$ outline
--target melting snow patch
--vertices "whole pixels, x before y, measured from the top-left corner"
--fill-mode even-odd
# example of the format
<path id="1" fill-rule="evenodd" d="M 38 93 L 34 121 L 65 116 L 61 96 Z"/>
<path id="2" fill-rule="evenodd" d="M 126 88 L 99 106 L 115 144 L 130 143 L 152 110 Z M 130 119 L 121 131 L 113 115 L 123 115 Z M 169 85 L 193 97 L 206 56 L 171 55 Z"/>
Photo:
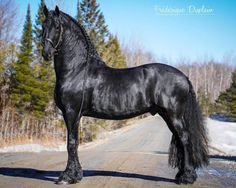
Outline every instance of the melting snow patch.
<path id="1" fill-rule="evenodd" d="M 236 123 L 230 122 L 224 122 L 210 119 L 209 117 L 207 120 L 207 126 L 209 133 L 210 145 L 224 152 L 225 155 L 236 155 Z"/>
<path id="2" fill-rule="evenodd" d="M 209 174 L 217 176 L 220 176 L 220 174 L 217 170 L 213 169 L 209 169 L 208 172 Z"/>
<path id="3" fill-rule="evenodd" d="M 0 152 L 33 152 L 50 151 L 66 151 L 66 149 L 65 145 L 61 145 L 52 147 L 49 147 L 43 146 L 39 144 L 21 144 L 23 145 L 8 146 L 0 148 Z"/>

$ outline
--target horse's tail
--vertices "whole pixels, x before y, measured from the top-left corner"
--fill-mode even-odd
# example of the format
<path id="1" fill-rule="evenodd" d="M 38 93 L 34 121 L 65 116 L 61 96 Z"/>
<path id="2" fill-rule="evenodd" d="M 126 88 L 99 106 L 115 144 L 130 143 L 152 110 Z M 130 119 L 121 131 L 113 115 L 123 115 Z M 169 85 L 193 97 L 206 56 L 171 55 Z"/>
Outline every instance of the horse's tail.
<path id="1" fill-rule="evenodd" d="M 204 166 L 208 165 L 209 161 L 208 160 L 208 140 L 206 131 L 203 118 L 198 102 L 197 102 L 195 93 L 193 89 L 193 87 L 190 81 L 188 80 L 190 88 L 186 107 L 183 118 L 188 134 L 189 134 L 188 141 L 187 149 L 190 156 L 189 160 L 191 164 L 195 169 Z M 181 160 L 183 160 L 183 154 L 179 146 L 179 142 L 175 136 L 173 135 L 171 142 L 170 149 L 169 160 L 169 164 L 173 167 L 181 167 Z"/>

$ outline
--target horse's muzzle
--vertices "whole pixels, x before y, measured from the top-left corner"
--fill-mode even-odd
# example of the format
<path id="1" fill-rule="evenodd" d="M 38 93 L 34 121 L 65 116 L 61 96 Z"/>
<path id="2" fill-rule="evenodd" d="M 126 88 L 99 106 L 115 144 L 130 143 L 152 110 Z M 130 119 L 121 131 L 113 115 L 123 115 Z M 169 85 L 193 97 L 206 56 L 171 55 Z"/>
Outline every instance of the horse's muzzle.
<path id="1" fill-rule="evenodd" d="M 53 52 L 50 53 L 49 51 L 49 53 L 44 51 L 42 53 L 43 58 L 47 61 L 48 61 L 52 60 L 53 54 Z"/>

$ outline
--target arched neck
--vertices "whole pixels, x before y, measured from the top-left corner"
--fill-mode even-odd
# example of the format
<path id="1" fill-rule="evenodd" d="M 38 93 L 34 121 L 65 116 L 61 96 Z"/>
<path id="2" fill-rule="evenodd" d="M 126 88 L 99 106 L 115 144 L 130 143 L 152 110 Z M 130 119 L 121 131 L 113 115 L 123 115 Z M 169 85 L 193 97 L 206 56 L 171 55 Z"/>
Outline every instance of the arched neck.
<path id="1" fill-rule="evenodd" d="M 76 24 L 72 22 L 66 18 L 62 17 L 62 23 L 63 31 L 61 44 L 57 54 L 54 57 L 54 64 L 57 80 L 64 80 L 70 76 L 73 76 L 79 74 L 82 72 L 88 60 L 89 53 L 88 48 L 88 44 L 83 34 L 76 25 Z"/>

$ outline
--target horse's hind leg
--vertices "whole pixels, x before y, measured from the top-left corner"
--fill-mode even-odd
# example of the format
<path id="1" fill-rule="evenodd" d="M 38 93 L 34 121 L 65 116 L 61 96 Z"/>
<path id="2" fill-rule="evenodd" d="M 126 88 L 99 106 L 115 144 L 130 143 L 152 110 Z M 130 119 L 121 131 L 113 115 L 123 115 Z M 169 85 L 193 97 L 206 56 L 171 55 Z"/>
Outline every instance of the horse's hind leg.
<path id="1" fill-rule="evenodd" d="M 158 112 L 160 114 L 167 124 L 169 128 L 173 134 L 171 142 L 170 151 L 170 155 L 169 162 L 172 166 L 180 168 L 179 169 L 179 171 L 176 176 L 176 182 L 179 183 L 183 183 L 187 184 L 188 183 L 192 183 L 196 180 L 197 176 L 195 170 L 192 165 L 189 158 L 191 154 L 190 154 L 188 150 L 189 140 L 189 136 L 187 131 L 186 130 L 185 124 L 183 119 L 180 115 L 179 117 L 174 113 L 169 113 L 164 110 L 162 110 Z"/>
<path id="2" fill-rule="evenodd" d="M 82 179 L 83 174 L 81 166 L 79 162 L 77 150 L 78 150 L 78 124 L 80 117 L 78 119 L 77 115 L 78 115 L 75 110 L 70 109 L 63 113 L 64 118 L 67 128 L 67 144 L 68 158 L 67 165 L 65 170 L 60 176 L 57 183 L 60 184 L 69 184 L 76 183 Z"/>
<path id="3" fill-rule="evenodd" d="M 197 179 L 197 175 L 195 170 L 192 164 L 190 159 L 191 155 L 190 151 L 188 149 L 190 144 L 189 139 L 190 139 L 189 135 L 190 136 L 185 126 L 185 124 L 183 118 L 179 118 L 172 116 L 171 118 L 173 125 L 174 128 L 176 132 L 174 137 L 172 139 L 173 145 L 176 144 L 177 148 L 177 157 L 180 157 L 176 160 L 179 160 L 179 163 L 175 163 L 178 165 L 179 171 L 176 176 L 176 182 L 178 183 L 182 183 L 186 184 L 188 183 L 192 183 Z"/>

